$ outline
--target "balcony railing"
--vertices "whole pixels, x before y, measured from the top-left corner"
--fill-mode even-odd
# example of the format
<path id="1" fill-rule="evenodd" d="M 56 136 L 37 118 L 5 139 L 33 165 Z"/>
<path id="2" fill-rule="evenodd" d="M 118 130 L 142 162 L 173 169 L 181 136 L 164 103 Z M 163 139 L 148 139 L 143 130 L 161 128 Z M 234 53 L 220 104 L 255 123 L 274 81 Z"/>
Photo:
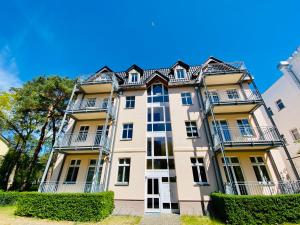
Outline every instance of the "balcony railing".
<path id="1" fill-rule="evenodd" d="M 44 182 L 44 183 L 40 185 L 40 188 L 41 192 L 54 193 L 58 192 L 65 193 L 75 193 L 94 192 L 100 192 L 104 190 L 104 185 L 99 183 L 94 185 L 94 187 L 93 188 L 92 182 Z"/>
<path id="2" fill-rule="evenodd" d="M 225 186 L 225 191 L 227 194 L 248 195 L 266 195 L 287 194 L 293 194 L 300 193 L 300 183 L 299 179 L 294 181 L 290 181 L 266 182 L 259 182 L 255 181 L 251 182 L 242 182 L 226 183 Z"/>
<path id="3" fill-rule="evenodd" d="M 228 89 L 230 90 L 224 90 L 208 91 L 206 94 L 206 101 L 205 99 L 206 110 L 208 110 L 211 105 L 232 104 L 237 104 L 242 103 L 240 104 L 262 101 L 261 97 L 258 91 L 250 90 L 232 90 Z"/>
<path id="4" fill-rule="evenodd" d="M 218 63 L 211 63 L 207 65 L 202 68 L 202 73 L 205 75 L 223 73 L 229 73 L 242 72 L 246 71 L 246 68 L 243 62 L 231 62 L 229 63 L 222 62 Z"/>
<path id="5" fill-rule="evenodd" d="M 115 106 L 108 101 L 102 101 L 104 100 L 96 101 L 84 100 L 82 101 L 76 101 L 72 102 L 67 110 L 68 113 L 85 112 L 95 112 L 100 111 L 107 112 L 111 115 L 114 116 L 115 114 Z"/>
<path id="6" fill-rule="evenodd" d="M 221 143 L 226 144 L 235 144 L 246 145 L 250 143 L 252 144 L 255 143 L 259 143 L 263 144 L 264 143 L 281 142 L 281 138 L 277 133 L 274 127 L 264 126 L 259 127 L 241 126 L 239 127 L 215 127 L 213 133 L 214 145 L 218 147 Z"/>
<path id="7" fill-rule="evenodd" d="M 110 140 L 106 135 L 102 135 L 102 132 L 91 133 L 81 132 L 77 132 L 75 133 L 67 133 L 63 135 L 63 136 L 59 138 L 55 146 L 55 148 L 62 149 L 66 149 L 77 150 L 89 148 L 90 149 L 97 149 L 102 148 L 107 151 L 109 151 L 110 147 Z"/>
<path id="8" fill-rule="evenodd" d="M 93 77 L 93 75 L 89 75 L 89 78 L 81 78 L 79 82 L 77 82 L 81 85 L 97 84 L 106 83 L 112 83 L 114 87 L 114 88 L 118 89 L 118 81 L 114 73 L 110 72 L 106 72 L 108 73 L 104 73 L 97 75 L 97 77 L 96 79 L 92 79 Z"/>

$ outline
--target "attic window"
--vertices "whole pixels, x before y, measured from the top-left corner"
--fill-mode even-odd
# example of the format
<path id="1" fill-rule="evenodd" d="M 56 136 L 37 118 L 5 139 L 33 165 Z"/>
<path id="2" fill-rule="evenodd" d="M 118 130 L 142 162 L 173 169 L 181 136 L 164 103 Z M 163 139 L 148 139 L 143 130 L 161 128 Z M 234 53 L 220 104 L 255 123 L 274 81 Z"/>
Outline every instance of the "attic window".
<path id="1" fill-rule="evenodd" d="M 186 78 L 186 74 L 184 69 L 176 69 L 176 73 L 177 79 L 182 79 Z"/>
<path id="2" fill-rule="evenodd" d="M 130 73 L 129 79 L 129 83 L 135 83 L 139 82 L 139 80 L 140 78 L 138 73 Z"/>

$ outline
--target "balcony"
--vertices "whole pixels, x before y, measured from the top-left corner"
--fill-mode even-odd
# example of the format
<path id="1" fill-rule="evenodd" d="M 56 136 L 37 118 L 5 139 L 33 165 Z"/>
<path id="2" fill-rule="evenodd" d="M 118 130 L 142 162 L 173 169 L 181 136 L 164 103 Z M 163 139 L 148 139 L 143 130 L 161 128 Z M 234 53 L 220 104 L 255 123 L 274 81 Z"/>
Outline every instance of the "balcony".
<path id="1" fill-rule="evenodd" d="M 212 111 L 216 114 L 237 113 L 248 113 L 252 112 L 260 106 L 261 106 L 263 102 L 261 97 L 258 91 L 248 90 L 240 90 L 232 89 L 230 90 L 226 90 L 208 91 L 206 95 L 205 106 L 206 114 Z"/>
<path id="2" fill-rule="evenodd" d="M 54 148 L 58 150 L 59 151 L 73 153 L 85 152 L 90 151 L 96 151 L 100 149 L 101 147 L 104 151 L 108 152 L 110 149 L 110 140 L 106 135 L 102 135 L 102 132 L 90 133 L 82 132 L 78 132 L 76 133 L 70 133 L 72 134 L 67 133 L 58 139 Z"/>
<path id="3" fill-rule="evenodd" d="M 235 62 L 227 63 L 222 62 L 218 63 L 210 63 L 206 65 L 202 68 L 202 74 L 204 78 L 205 82 L 205 84 L 209 86 L 213 85 L 236 84 L 237 83 L 244 79 L 245 75 L 247 72 L 246 68 L 243 62 Z"/>
<path id="4" fill-rule="evenodd" d="M 104 74 L 99 74 L 96 79 L 88 79 L 79 82 L 79 86 L 80 90 L 87 94 L 96 93 L 110 93 L 113 87 L 114 90 L 118 90 L 118 81 L 114 74 L 115 73 L 102 73 Z"/>
<path id="5" fill-rule="evenodd" d="M 111 118 L 114 118 L 115 114 L 115 106 L 107 101 L 96 101 L 84 100 L 82 101 L 77 101 L 71 102 L 71 103 L 67 110 L 67 113 L 71 115 L 74 119 L 79 120 L 86 120 L 101 119 L 105 119 L 108 112 Z"/>
<path id="6" fill-rule="evenodd" d="M 102 184 L 95 184 L 93 187 L 92 182 L 45 182 L 40 186 L 41 192 L 52 193 L 79 193 L 96 192 L 100 192 L 104 190 L 104 185 Z"/>
<path id="7" fill-rule="evenodd" d="M 226 194 L 248 195 L 266 195 L 287 194 L 299 194 L 300 192 L 300 183 L 299 179 L 294 181 L 283 181 L 271 182 L 273 181 L 259 182 L 255 181 L 227 183 L 225 185 L 225 190 Z"/>
<path id="8" fill-rule="evenodd" d="M 223 145 L 226 150 L 249 150 L 249 149 L 253 150 L 257 149 L 258 150 L 265 150 L 270 149 L 276 147 L 282 146 L 282 142 L 281 138 L 277 133 L 274 127 L 256 127 L 243 126 L 239 127 L 219 127 L 214 129 L 213 133 L 213 137 L 215 150 L 219 150 Z"/>

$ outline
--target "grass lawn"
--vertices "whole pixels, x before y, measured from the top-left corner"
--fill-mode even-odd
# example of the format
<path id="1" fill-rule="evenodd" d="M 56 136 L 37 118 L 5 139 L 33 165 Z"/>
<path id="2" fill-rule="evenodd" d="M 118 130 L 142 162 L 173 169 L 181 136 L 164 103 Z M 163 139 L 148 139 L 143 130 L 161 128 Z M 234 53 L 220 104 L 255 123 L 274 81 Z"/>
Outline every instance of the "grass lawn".
<path id="1" fill-rule="evenodd" d="M 0 224 L 11 225 L 65 225 L 136 225 L 140 223 L 141 217 L 129 216 L 111 216 L 107 218 L 100 222 L 93 222 L 95 223 L 87 222 L 82 222 L 60 221 L 55 221 L 44 219 L 21 217 L 14 215 L 15 207 L 16 206 L 6 206 L 4 207 L 0 207 Z"/>
<path id="2" fill-rule="evenodd" d="M 181 225 L 223 225 L 223 223 L 213 220 L 208 217 L 202 216 L 203 217 L 195 216 L 190 216 L 184 215 L 182 216 L 181 217 Z"/>

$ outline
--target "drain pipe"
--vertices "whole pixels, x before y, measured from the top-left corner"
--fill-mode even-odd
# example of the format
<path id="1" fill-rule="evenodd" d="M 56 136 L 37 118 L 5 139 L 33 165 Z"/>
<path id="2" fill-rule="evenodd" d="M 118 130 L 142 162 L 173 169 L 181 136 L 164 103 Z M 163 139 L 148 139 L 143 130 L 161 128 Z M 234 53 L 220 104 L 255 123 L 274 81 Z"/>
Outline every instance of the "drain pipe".
<path id="1" fill-rule="evenodd" d="M 115 117 L 112 133 L 112 137 L 113 137 L 111 141 L 110 151 L 109 160 L 109 166 L 107 172 L 105 176 L 105 189 L 103 190 L 107 191 L 109 187 L 110 177 L 112 165 L 113 156 L 115 141 L 116 132 L 117 120 L 119 113 L 120 99 L 120 94 L 117 99 L 118 99 Z"/>
<path id="2" fill-rule="evenodd" d="M 209 131 L 207 121 L 206 119 L 202 117 L 202 113 L 200 112 L 202 119 L 204 125 L 206 138 L 208 142 L 210 148 L 210 152 L 211 150 L 213 154 L 212 153 L 213 160 L 211 160 L 213 165 L 214 173 L 215 171 L 217 185 L 219 190 L 220 190 L 223 192 L 224 192 L 224 188 L 222 184 L 220 170 L 215 153 L 212 147 L 212 142 L 210 130 Z M 198 101 L 198 105 L 201 110 L 205 109 L 204 106 L 202 99 L 202 96 L 200 92 L 202 90 L 197 86 L 196 85 L 195 89 Z"/>

